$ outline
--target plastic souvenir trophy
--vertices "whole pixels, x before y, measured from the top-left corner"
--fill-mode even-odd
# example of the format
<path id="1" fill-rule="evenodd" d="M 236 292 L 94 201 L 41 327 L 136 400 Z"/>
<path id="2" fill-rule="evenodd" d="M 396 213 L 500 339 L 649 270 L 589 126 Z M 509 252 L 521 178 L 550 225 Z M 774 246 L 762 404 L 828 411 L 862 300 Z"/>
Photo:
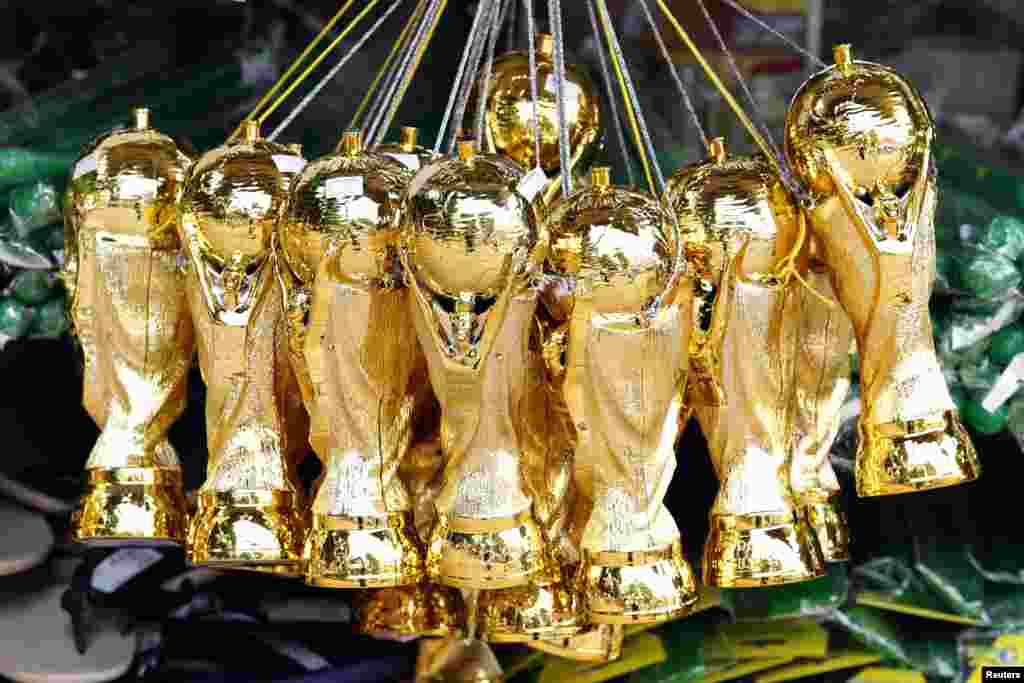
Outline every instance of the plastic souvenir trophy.
<path id="1" fill-rule="evenodd" d="M 852 365 L 851 352 L 855 345 L 852 323 L 836 299 L 832 285 L 832 273 L 820 259 L 820 243 L 811 235 L 806 235 L 808 248 L 804 253 L 802 277 L 807 286 L 797 286 L 789 302 L 791 313 L 799 322 L 797 349 L 795 359 L 790 435 L 792 460 L 790 482 L 798 506 L 817 541 L 826 563 L 849 560 L 849 532 L 845 515 L 840 502 L 840 486 L 828 455 L 841 425 L 841 411 L 850 389 Z"/>
<path id="2" fill-rule="evenodd" d="M 185 281 L 177 266 L 179 243 L 175 225 L 175 209 L 192 156 L 172 139 L 150 127 L 148 109 L 135 109 L 133 127 L 100 137 L 76 164 L 65 202 L 66 260 L 63 277 L 68 287 L 69 315 L 84 354 L 83 405 L 102 431 L 87 461 L 87 488 L 72 518 L 72 536 L 87 544 L 184 542 L 187 518 L 178 458 L 166 435 L 185 407 L 187 379 L 194 351 L 193 331 L 185 294 Z"/>
<path id="3" fill-rule="evenodd" d="M 683 169 L 670 180 L 667 196 L 683 230 L 703 231 L 721 273 L 721 292 L 716 307 L 712 343 L 719 349 L 719 375 L 726 399 L 725 406 L 695 406 L 694 410 L 705 436 L 721 488 L 711 510 L 710 531 L 704 550 L 703 579 L 707 585 L 733 588 L 790 583 L 823 575 L 823 559 L 815 538 L 796 505 L 790 483 L 789 416 L 799 325 L 788 304 L 795 291 L 776 270 L 799 244 L 799 214 L 795 203 L 764 157 L 727 158 L 720 138 L 712 147 L 712 159 Z"/>
<path id="4" fill-rule="evenodd" d="M 488 155 L 477 155 L 470 140 L 458 144 L 458 157 L 437 161 L 421 169 L 408 188 L 409 215 L 403 234 L 402 260 L 413 300 L 410 309 L 427 361 L 430 379 L 442 410 L 441 441 L 446 460 L 443 486 L 436 499 L 437 519 L 428 549 L 427 568 L 432 581 L 469 590 L 507 588 L 526 584 L 546 568 L 545 554 L 531 499 L 523 483 L 523 454 L 518 417 L 528 369 L 527 338 L 538 299 L 534 285 L 547 245 L 547 235 L 537 224 L 532 205 L 515 190 L 520 172 Z"/>
<path id="5" fill-rule="evenodd" d="M 858 494 L 866 497 L 932 489 L 973 480 L 981 473 L 977 455 L 954 407 L 934 349 L 928 305 L 935 271 L 934 215 L 937 199 L 934 164 L 930 152 L 935 128 L 922 98 L 906 80 L 884 66 L 853 60 L 847 45 L 835 49 L 835 64 L 812 77 L 796 94 L 787 117 L 786 148 L 788 159 L 812 195 L 813 207 L 808 209 L 811 227 L 823 245 L 823 258 L 834 273 L 837 297 L 853 322 L 861 362 L 862 408 L 856 475 Z"/>
<path id="6" fill-rule="evenodd" d="M 261 140 L 257 123 L 247 120 L 243 135 L 203 155 L 192 168 L 178 210 L 179 228 L 185 259 L 188 297 L 198 341 L 200 366 L 207 389 L 206 418 L 209 455 L 206 480 L 200 490 L 198 510 L 189 527 L 188 558 L 193 563 L 289 574 L 302 573 L 301 556 L 306 520 L 295 473 L 296 459 L 307 450 L 308 426 L 296 377 L 290 364 L 288 326 L 276 280 L 273 241 L 276 223 L 285 206 L 292 179 L 305 162 L 285 146 Z"/>
<path id="7" fill-rule="evenodd" d="M 673 221 L 657 200 L 644 194 L 610 186 L 607 167 L 593 170 L 591 186 L 555 203 L 547 220 L 552 243 L 545 275 L 562 283 L 558 297 L 546 296 L 545 303 L 556 319 L 568 319 L 564 390 L 577 435 L 575 466 L 582 496 L 593 503 L 582 533 L 582 560 L 578 576 L 591 622 L 602 624 L 653 623 L 684 614 L 697 600 L 693 573 L 683 557 L 679 531 L 663 501 L 675 467 L 674 443 L 677 432 L 692 300 L 676 293 L 684 292 L 682 246 Z"/>
<path id="8" fill-rule="evenodd" d="M 312 523 L 303 552 L 307 584 L 337 588 L 389 588 L 416 585 L 423 574 L 423 553 L 415 531 L 411 500 L 397 472 L 410 447 L 418 382 L 425 382 L 425 364 L 408 311 L 408 292 L 402 282 L 398 259 L 399 235 L 403 217 L 402 195 L 413 173 L 391 157 L 363 150 L 359 132 L 346 132 L 338 153 L 311 162 L 293 184 L 288 208 L 278 228 L 278 270 L 294 348 L 302 349 L 302 358 L 293 357 L 308 385 L 305 395 L 311 419 L 311 444 L 325 466 L 312 505 Z M 404 615 L 399 624 L 388 624 L 401 632 L 421 633 L 431 630 L 428 605 L 402 593 L 376 592 L 373 609 L 379 615 L 370 626 L 378 628 L 383 615 Z"/>

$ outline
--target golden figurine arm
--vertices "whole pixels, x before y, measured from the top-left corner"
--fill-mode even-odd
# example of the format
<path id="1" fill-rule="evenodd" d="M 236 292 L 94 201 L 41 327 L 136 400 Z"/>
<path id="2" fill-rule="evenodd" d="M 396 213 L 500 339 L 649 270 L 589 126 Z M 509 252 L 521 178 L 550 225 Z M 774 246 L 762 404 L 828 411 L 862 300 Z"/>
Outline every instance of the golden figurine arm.
<path id="1" fill-rule="evenodd" d="M 309 324 L 312 292 L 293 272 L 283 255 L 276 232 L 273 240 L 274 258 L 274 270 L 282 300 L 289 337 L 289 356 L 293 370 L 298 382 L 304 404 L 310 406 L 313 399 L 313 391 L 304 353 Z"/>
<path id="2" fill-rule="evenodd" d="M 72 203 L 70 187 L 65 195 L 63 203 L 64 229 L 64 262 L 61 272 L 61 277 L 67 294 L 65 308 L 69 323 L 74 329 L 74 312 L 77 301 L 79 260 L 78 247 L 78 214 Z"/>

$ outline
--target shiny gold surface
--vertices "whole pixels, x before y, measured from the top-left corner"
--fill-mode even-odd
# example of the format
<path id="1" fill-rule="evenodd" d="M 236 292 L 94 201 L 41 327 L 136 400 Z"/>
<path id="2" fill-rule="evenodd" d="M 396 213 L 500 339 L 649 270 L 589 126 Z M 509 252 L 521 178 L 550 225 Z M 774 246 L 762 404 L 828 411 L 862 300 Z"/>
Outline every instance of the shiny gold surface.
<path id="1" fill-rule="evenodd" d="M 115 131 L 94 141 L 76 167 L 85 171 L 71 181 L 65 199 L 66 261 L 63 278 L 68 287 L 68 312 L 84 354 L 83 405 L 102 431 L 87 460 L 88 485 L 73 519 L 72 536 L 82 542 L 161 540 L 183 542 L 186 520 L 177 455 L 167 439 L 168 430 L 184 409 L 187 378 L 194 351 L 192 326 L 185 296 L 184 279 L 177 267 L 178 242 L 174 211 L 193 157 L 172 139 L 150 127 L 148 110 L 136 109 L 134 128 Z"/>
<path id="2" fill-rule="evenodd" d="M 720 282 L 709 342 L 718 350 L 720 361 L 718 372 L 727 400 L 724 406 L 693 406 L 704 433 L 721 487 L 711 510 L 711 531 L 705 546 L 704 583 L 714 586 L 768 585 L 816 578 L 824 573 L 821 552 L 804 519 L 796 513 L 797 505 L 790 485 L 791 451 L 790 434 L 796 359 L 801 344 L 799 311 L 793 309 L 793 299 L 800 296 L 798 281 L 785 282 L 774 274 L 778 263 L 791 252 L 799 230 L 797 206 L 764 157 L 726 158 L 720 153 L 716 159 L 687 167 L 671 179 L 668 199 L 683 229 L 707 235 L 711 270 Z"/>
<path id="3" fill-rule="evenodd" d="M 523 480 L 523 451 L 518 418 L 528 370 L 528 334 L 538 298 L 532 286 L 547 246 L 547 235 L 536 222 L 535 209 L 514 189 L 523 171 L 494 156 L 475 154 L 471 145 L 460 145 L 459 158 L 439 160 L 420 170 L 408 189 L 409 217 L 403 232 L 402 260 L 414 300 L 410 309 L 427 362 L 430 380 L 441 407 L 441 446 L 446 458 L 444 483 L 436 498 L 438 520 L 431 538 L 427 561 L 430 578 L 442 584 L 465 588 L 503 588 L 524 584 L 545 567 L 541 533 L 532 513 L 532 501 Z"/>
<path id="4" fill-rule="evenodd" d="M 788 314 L 801 319 L 795 362 L 795 377 L 790 431 L 792 460 L 790 482 L 794 494 L 827 562 L 849 560 L 849 532 L 838 499 L 840 487 L 828 456 L 840 425 L 841 410 L 850 388 L 851 364 L 850 350 L 854 342 L 853 326 L 845 312 L 835 299 L 831 282 L 831 272 L 813 258 L 804 277 L 812 291 L 806 287 L 799 288 L 790 301 L 793 305 Z"/>
<path id="5" fill-rule="evenodd" d="M 637 624 L 662 622 L 687 614 L 697 602 L 696 578 L 682 554 L 681 544 L 677 542 L 666 548 L 657 548 L 641 553 L 624 552 L 606 553 L 590 553 L 585 550 L 579 576 L 587 601 L 587 617 L 596 624 Z"/>
<path id="6" fill-rule="evenodd" d="M 574 636 L 561 639 L 538 640 L 528 643 L 531 648 L 563 658 L 598 663 L 604 663 L 617 660 L 621 657 L 624 629 L 622 625 L 604 624 L 590 625 L 582 632 Z"/>
<path id="7" fill-rule="evenodd" d="M 497 56 L 493 61 L 485 102 L 483 141 L 485 150 L 507 156 L 528 170 L 536 165 L 534 114 L 533 98 L 531 94 L 529 57 L 527 51 L 516 51 Z M 584 171 L 601 144 L 601 121 L 598 90 L 583 68 L 567 63 L 564 85 L 566 121 L 569 129 L 570 156 L 581 156 L 583 160 L 577 171 Z M 536 54 L 538 101 L 536 107 L 539 119 L 541 167 L 550 176 L 560 171 L 557 101 L 555 90 L 553 54 L 551 36 L 539 35 Z M 472 122 L 476 120 L 475 110 L 480 100 L 479 88 L 484 77 L 481 73 L 469 99 L 465 121 Z"/>
<path id="8" fill-rule="evenodd" d="M 486 641 L 500 643 L 529 642 L 544 638 L 560 639 L 573 636 L 581 630 L 582 618 L 578 597 L 569 582 L 559 581 L 542 585 L 530 585 L 492 591 L 482 591 L 479 603 L 478 637 Z"/>
<path id="9" fill-rule="evenodd" d="M 461 634 L 465 617 L 461 597 L 456 589 L 424 583 L 415 585 L 371 590 L 361 594 L 357 599 L 359 608 L 358 625 L 360 631 L 366 634 L 391 637 L 428 636 L 446 637 Z"/>
<path id="10" fill-rule="evenodd" d="M 417 683 L 437 682 L 442 683 L 504 683 L 504 677 L 499 663 L 490 647 L 480 640 L 448 639 L 427 639 L 421 641 L 415 679 Z"/>
<path id="11" fill-rule="evenodd" d="M 302 501 L 298 499 L 295 464 L 307 451 L 308 425 L 297 381 L 290 363 L 286 313 L 275 279 L 276 260 L 272 246 L 275 224 L 284 207 L 293 173 L 279 170 L 277 164 L 297 161 L 293 153 L 285 147 L 259 139 L 257 126 L 249 121 L 244 137 L 206 153 L 193 167 L 178 207 L 178 225 L 185 255 L 186 289 L 198 340 L 200 369 L 207 386 L 206 419 L 209 456 L 206 481 L 201 488 L 199 509 L 189 531 L 189 560 L 194 563 L 240 564 L 256 562 L 271 570 L 298 571 L 305 527 Z"/>
<path id="12" fill-rule="evenodd" d="M 408 312 L 409 298 L 399 276 L 399 234 L 403 219 L 401 196 L 413 173 L 389 156 L 363 150 L 358 132 L 344 134 L 340 152 L 311 162 L 294 182 L 287 210 L 278 227 L 278 244 L 288 271 L 279 278 L 286 301 L 308 302 L 308 322 L 291 316 L 292 349 L 301 345 L 303 372 L 310 382 L 305 401 L 311 417 L 311 444 L 324 463 L 324 474 L 313 502 L 314 527 L 306 541 L 307 580 L 310 584 L 342 588 L 408 585 L 419 581 L 423 562 L 413 523 L 410 499 L 397 470 L 411 443 L 416 372 L 424 363 Z"/>
<path id="13" fill-rule="evenodd" d="M 677 284 L 681 293 L 667 291 L 671 283 L 681 283 L 682 249 L 672 221 L 656 200 L 646 195 L 606 185 L 607 174 L 595 168 L 590 186 L 554 204 L 547 218 L 552 244 L 545 270 L 549 284 L 544 293 L 545 310 L 555 319 L 566 322 L 563 391 L 577 437 L 575 456 L 576 479 L 590 511 L 580 531 L 580 546 L 586 558 L 579 581 L 591 620 L 606 623 L 665 620 L 685 610 L 696 600 L 692 572 L 680 552 L 664 553 L 680 544 L 679 530 L 662 501 L 675 468 L 674 442 L 679 426 L 677 418 L 685 379 L 687 339 L 692 318 L 690 288 Z M 629 561 L 605 565 L 611 554 L 622 554 Z M 658 298 L 673 302 L 651 310 Z"/>
<path id="14" fill-rule="evenodd" d="M 435 155 L 433 151 L 418 144 L 418 129 L 414 127 L 402 127 L 400 131 L 400 140 L 396 143 L 387 143 L 378 145 L 373 148 L 374 152 L 392 157 L 414 172 L 438 159 L 441 155 Z"/>
<path id="15" fill-rule="evenodd" d="M 815 206 L 807 212 L 813 230 L 823 245 L 823 259 L 835 274 L 836 296 L 852 320 L 861 361 L 862 409 L 857 478 L 859 496 L 874 496 L 935 488 L 972 480 L 981 474 L 978 458 L 957 417 L 935 353 L 928 307 L 935 270 L 934 214 L 937 195 L 931 151 L 934 127 L 923 100 L 907 81 L 886 67 L 850 59 L 848 51 L 838 50 L 840 64 L 821 71 L 803 85 L 791 104 L 786 127 L 787 158 L 817 196 Z M 933 426 L 922 431 L 914 427 L 922 421 Z"/>

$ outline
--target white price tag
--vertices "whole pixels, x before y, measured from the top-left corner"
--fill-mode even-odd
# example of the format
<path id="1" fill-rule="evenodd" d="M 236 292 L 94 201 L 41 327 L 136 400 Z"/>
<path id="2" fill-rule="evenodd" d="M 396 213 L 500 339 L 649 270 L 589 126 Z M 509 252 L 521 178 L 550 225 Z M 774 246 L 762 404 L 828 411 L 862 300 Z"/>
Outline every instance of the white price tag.
<path id="1" fill-rule="evenodd" d="M 163 556 L 160 552 L 150 548 L 130 548 L 115 552 L 97 565 L 93 573 L 91 584 L 94 589 L 106 593 L 112 593 L 133 578 L 161 560 Z"/>
<path id="2" fill-rule="evenodd" d="M 273 161 L 278 170 L 282 173 L 289 173 L 296 174 L 300 172 L 306 164 L 306 160 L 301 157 L 293 155 L 280 154 L 271 156 Z"/>
<path id="3" fill-rule="evenodd" d="M 72 178 L 74 180 L 81 176 L 94 171 L 97 169 L 97 161 L 95 153 L 87 156 L 77 162 L 74 168 Z"/>
<path id="4" fill-rule="evenodd" d="M 393 153 L 386 153 L 386 155 L 398 161 L 411 170 L 418 171 L 420 167 L 420 160 L 417 154 Z"/>
<path id="5" fill-rule="evenodd" d="M 364 178 L 361 176 L 342 176 L 327 179 L 324 184 L 326 194 L 328 198 L 339 198 L 355 196 L 360 196 L 364 194 Z"/>
<path id="6" fill-rule="evenodd" d="M 548 179 L 543 170 L 539 167 L 535 167 L 522 178 L 517 185 L 517 190 L 523 197 L 532 202 L 538 193 L 547 185 Z"/>
<path id="7" fill-rule="evenodd" d="M 988 413 L 994 413 L 1000 408 L 1016 393 L 1024 379 L 1024 352 L 1014 357 L 995 384 L 985 397 L 981 405 Z"/>

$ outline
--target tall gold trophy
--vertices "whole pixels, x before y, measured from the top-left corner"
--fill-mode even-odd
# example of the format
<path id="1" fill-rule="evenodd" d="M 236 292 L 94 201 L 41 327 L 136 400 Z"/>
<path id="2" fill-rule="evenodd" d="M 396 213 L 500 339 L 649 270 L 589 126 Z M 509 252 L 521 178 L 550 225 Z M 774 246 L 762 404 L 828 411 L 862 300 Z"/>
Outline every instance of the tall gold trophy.
<path id="1" fill-rule="evenodd" d="M 823 259 L 834 273 L 837 296 L 854 324 L 861 363 L 862 409 L 857 467 L 857 488 L 860 496 L 876 496 L 932 489 L 975 479 L 981 473 L 977 455 L 954 407 L 935 353 L 928 307 L 935 270 L 934 214 L 937 200 L 934 165 L 930 152 L 935 128 L 924 101 L 907 81 L 885 66 L 853 60 L 847 45 L 835 50 L 835 64 L 812 77 L 796 94 L 787 117 L 786 148 L 788 159 L 813 195 L 814 207 L 808 210 L 812 228 L 823 247 Z"/>
<path id="2" fill-rule="evenodd" d="M 682 615 L 697 601 L 693 573 L 683 557 L 679 531 L 663 501 L 675 467 L 674 445 L 686 368 L 687 337 L 690 327 L 692 299 L 685 295 L 681 241 L 673 221 L 657 200 L 647 195 L 610 186 L 607 167 L 593 170 L 591 186 L 555 203 L 547 219 L 552 243 L 545 272 L 559 284 L 544 301 L 556 319 L 568 321 L 564 390 L 577 435 L 575 466 L 583 500 L 593 501 L 581 538 L 582 556 L 579 577 L 591 622 L 602 624 L 651 623 Z"/>
<path id="3" fill-rule="evenodd" d="M 715 270 L 722 273 L 712 343 L 720 350 L 719 372 L 726 399 L 725 406 L 695 406 L 694 411 L 706 436 L 721 489 L 713 505 L 703 564 L 704 582 L 712 586 L 743 587 L 778 584 L 814 578 L 823 574 L 823 558 L 816 539 L 799 510 L 790 483 L 790 414 L 799 327 L 791 299 L 797 292 L 775 270 L 798 245 L 799 215 L 795 202 L 764 157 L 727 159 L 721 139 L 712 148 L 711 160 L 682 169 L 669 183 L 668 198 L 683 229 L 706 233 Z"/>
<path id="4" fill-rule="evenodd" d="M 194 351 L 193 333 L 185 293 L 185 282 L 177 266 L 179 247 L 174 210 L 193 156 L 174 140 L 150 127 L 148 109 L 135 109 L 133 127 L 98 138 L 77 163 L 65 202 L 67 247 L 64 279 L 68 286 L 69 314 L 84 353 L 83 404 L 102 431 L 87 461 L 88 486 L 72 518 L 72 536 L 89 544 L 183 542 L 188 524 L 178 458 L 166 435 L 185 406 L 187 379 Z"/>
<path id="5" fill-rule="evenodd" d="M 534 285 L 547 245 L 547 236 L 536 220 L 534 207 L 515 190 L 519 177 L 512 166 L 475 152 L 473 143 L 465 140 L 458 145 L 459 157 L 434 162 L 420 170 L 408 188 L 409 214 L 402 238 L 402 260 L 413 300 L 409 310 L 426 357 L 431 382 L 442 409 L 441 441 L 446 460 L 444 483 L 436 499 L 437 519 L 428 549 L 427 568 L 432 581 L 469 590 L 509 588 L 526 584 L 547 568 L 543 542 L 523 476 L 523 453 L 519 413 L 525 382 L 528 334 L 538 300 Z"/>
<path id="6" fill-rule="evenodd" d="M 243 135 L 205 154 L 194 164 L 178 207 L 179 230 L 185 256 L 188 299 L 198 338 L 200 368 L 207 387 L 206 419 L 209 456 L 206 480 L 199 493 L 199 508 L 189 527 L 189 562 L 287 574 L 301 573 L 301 552 L 307 520 L 295 471 L 296 460 L 307 451 L 308 425 L 296 377 L 290 364 L 288 326 L 275 275 L 275 259 L 272 244 L 276 223 L 284 208 L 292 179 L 305 162 L 289 148 L 260 139 L 258 124 L 247 120 Z"/>

